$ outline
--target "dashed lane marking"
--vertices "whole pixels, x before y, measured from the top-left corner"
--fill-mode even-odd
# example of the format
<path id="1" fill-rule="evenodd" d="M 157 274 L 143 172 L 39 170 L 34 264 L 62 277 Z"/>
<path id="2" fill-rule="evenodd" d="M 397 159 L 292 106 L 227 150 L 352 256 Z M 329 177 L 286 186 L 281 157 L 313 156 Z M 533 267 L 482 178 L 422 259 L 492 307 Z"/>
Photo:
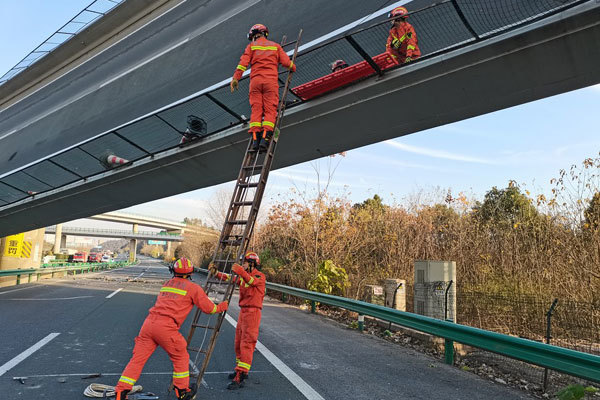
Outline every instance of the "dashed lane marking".
<path id="1" fill-rule="evenodd" d="M 108 299 L 109 299 L 113 297 L 115 295 L 122 290 L 124 289 L 122 288 L 120 288 L 116 290 L 110 294 L 105 297 Z"/>
<path id="2" fill-rule="evenodd" d="M 281 360 L 261 343 L 260 341 L 257 341 L 256 348 L 275 368 L 295 386 L 306 399 L 311 400 L 324 400 L 324 398 Z M 226 314 L 225 319 L 235 328 L 238 324 L 230 315 Z"/>
<path id="3" fill-rule="evenodd" d="M 50 333 L 50 334 L 20 354 L 1 366 L 0 367 L 0 376 L 4 375 L 8 371 L 17 365 L 35 352 L 48 343 L 61 333 Z"/>
<path id="4" fill-rule="evenodd" d="M 28 286 L 28 287 L 16 289 L 0 292 L 0 295 L 13 292 L 29 289 L 38 286 Z"/>

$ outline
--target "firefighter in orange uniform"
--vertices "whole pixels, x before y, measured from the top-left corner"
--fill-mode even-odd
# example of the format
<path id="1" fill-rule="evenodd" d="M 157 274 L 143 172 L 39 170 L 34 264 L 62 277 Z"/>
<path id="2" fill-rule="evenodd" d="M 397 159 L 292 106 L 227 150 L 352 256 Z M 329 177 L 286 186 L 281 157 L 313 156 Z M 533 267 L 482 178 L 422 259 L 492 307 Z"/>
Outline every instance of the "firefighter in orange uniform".
<path id="1" fill-rule="evenodd" d="M 259 255 L 251 251 L 245 255 L 243 265 L 233 264 L 232 271 L 239 276 L 237 283 L 240 287 L 239 300 L 240 310 L 236 329 L 235 342 L 236 366 L 234 372 L 228 376 L 232 380 L 227 389 L 237 389 L 242 387 L 251 367 L 253 355 L 258 338 L 266 281 L 265 275 L 259 271 L 260 265 Z M 212 265 L 209 272 L 218 279 L 228 281 L 232 276 L 217 271 Z"/>
<path id="2" fill-rule="evenodd" d="M 416 33 L 412 25 L 407 22 L 408 12 L 405 7 L 396 7 L 388 14 L 388 18 L 393 19 L 386 45 L 386 52 L 393 58 L 396 63 L 402 64 L 407 63 L 420 57 L 421 53 L 418 45 L 418 41 Z"/>
<path id="3" fill-rule="evenodd" d="M 253 137 L 253 150 L 266 149 L 273 134 L 279 99 L 278 66 L 280 64 L 295 72 L 296 67 L 280 45 L 267 39 L 269 32 L 266 26 L 257 23 L 249 31 L 248 38 L 251 42 L 246 48 L 240 60 L 232 79 L 230 86 L 232 92 L 238 88 L 238 82 L 247 68 L 251 66 L 249 97 L 251 108 L 250 126 L 249 131 Z"/>
<path id="4" fill-rule="evenodd" d="M 216 305 L 209 299 L 201 287 L 190 280 L 193 269 L 192 263 L 184 257 L 175 262 L 171 268 L 174 277 L 165 283 L 160 290 L 156 303 L 150 310 L 135 341 L 132 357 L 122 374 L 115 389 L 116 393 L 116 400 L 124 400 L 139 377 L 146 362 L 158 346 L 162 347 L 168 354 L 173 364 L 173 377 L 172 381 L 176 396 L 178 400 L 190 400 L 194 398 L 196 393 L 196 385 L 189 386 L 189 355 L 187 351 L 187 342 L 179 332 L 180 327 L 194 305 L 198 307 L 205 313 L 211 314 L 225 312 L 229 305 L 226 301 Z"/>

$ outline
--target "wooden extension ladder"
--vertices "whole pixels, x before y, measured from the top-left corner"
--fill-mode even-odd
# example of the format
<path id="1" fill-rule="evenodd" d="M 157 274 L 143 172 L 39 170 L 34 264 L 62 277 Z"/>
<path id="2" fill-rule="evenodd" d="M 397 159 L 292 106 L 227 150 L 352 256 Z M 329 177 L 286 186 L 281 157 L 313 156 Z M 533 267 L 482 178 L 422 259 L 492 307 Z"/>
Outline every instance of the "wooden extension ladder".
<path id="1" fill-rule="evenodd" d="M 236 182 L 235 188 L 229 205 L 221 234 L 212 261 L 219 271 L 228 273 L 234 263 L 242 263 L 243 257 L 246 252 L 251 238 L 273 160 L 279 136 L 279 127 L 285 110 L 286 98 L 289 88 L 293 72 L 289 71 L 278 107 L 273 136 L 266 150 L 253 150 L 252 138 L 250 138 Z M 219 334 L 226 312 L 213 316 L 208 316 L 206 322 L 200 320 L 202 312 L 197 308 L 187 337 L 188 351 L 197 353 L 193 363 L 196 368 L 192 375 L 197 373 L 196 382 L 199 388 L 207 368 Z M 236 279 L 230 279 L 226 285 L 224 291 L 219 291 L 225 284 L 220 280 L 214 278 L 209 272 L 204 288 L 206 294 L 217 291 L 217 297 L 221 296 L 220 301 L 230 301 L 234 291 Z M 197 330 L 203 331 L 202 341 L 199 347 L 192 347 L 192 340 Z M 295 65 L 302 30 L 300 30 L 292 58 Z M 212 321 L 215 316 L 217 321 Z"/>

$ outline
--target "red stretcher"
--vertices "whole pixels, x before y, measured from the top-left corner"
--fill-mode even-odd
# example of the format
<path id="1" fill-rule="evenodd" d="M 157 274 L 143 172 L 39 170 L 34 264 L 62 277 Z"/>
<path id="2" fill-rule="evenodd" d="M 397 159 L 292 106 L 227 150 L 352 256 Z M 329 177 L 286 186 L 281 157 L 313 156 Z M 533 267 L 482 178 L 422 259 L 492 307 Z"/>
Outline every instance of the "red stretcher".
<path id="1" fill-rule="evenodd" d="M 361 79 L 369 76 L 375 73 L 374 69 L 365 61 L 360 62 L 322 77 L 292 88 L 293 93 L 303 100 L 308 100 L 315 97 Z M 397 65 L 397 64 L 388 53 L 383 53 L 373 57 L 374 62 L 378 65 L 381 70 L 384 70 Z"/>

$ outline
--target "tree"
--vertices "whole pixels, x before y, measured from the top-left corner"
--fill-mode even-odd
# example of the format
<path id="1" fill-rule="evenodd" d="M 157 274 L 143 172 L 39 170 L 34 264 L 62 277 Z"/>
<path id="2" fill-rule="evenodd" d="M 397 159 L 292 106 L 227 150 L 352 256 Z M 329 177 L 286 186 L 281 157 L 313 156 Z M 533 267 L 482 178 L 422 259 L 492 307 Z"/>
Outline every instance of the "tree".
<path id="1" fill-rule="evenodd" d="M 595 230 L 598 230 L 600 223 L 600 192 L 596 192 L 593 197 L 590 201 L 588 206 L 584 213 L 584 217 L 585 227 Z"/>
<path id="2" fill-rule="evenodd" d="M 485 194 L 483 203 L 479 203 L 474 207 L 475 215 L 480 221 L 487 223 L 495 224 L 501 227 L 513 227 L 517 224 L 529 222 L 538 218 L 539 214 L 527 196 L 521 193 L 519 188 L 512 183 L 506 188 L 501 190 L 496 187 L 494 187 Z"/>

